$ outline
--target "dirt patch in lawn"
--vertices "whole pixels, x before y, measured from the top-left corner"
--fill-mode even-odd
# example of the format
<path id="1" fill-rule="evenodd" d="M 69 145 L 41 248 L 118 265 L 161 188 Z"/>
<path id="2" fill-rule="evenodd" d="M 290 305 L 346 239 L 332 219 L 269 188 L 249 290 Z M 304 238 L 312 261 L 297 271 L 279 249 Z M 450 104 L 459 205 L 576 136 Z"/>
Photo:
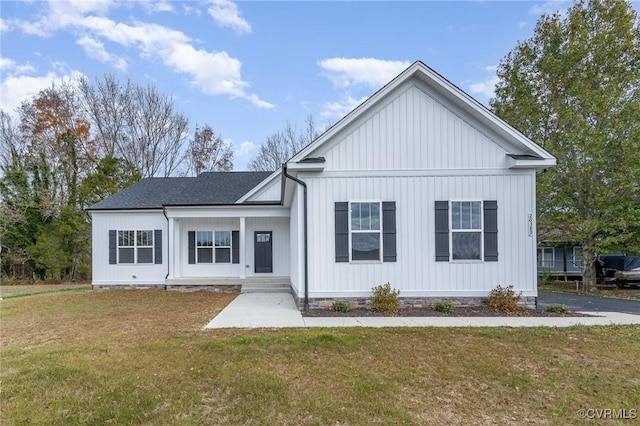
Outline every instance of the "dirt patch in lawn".
<path id="1" fill-rule="evenodd" d="M 542 310 L 524 309 L 515 313 L 507 314 L 497 312 L 485 306 L 474 306 L 472 307 L 456 307 L 452 313 L 445 313 L 438 311 L 431 307 L 421 308 L 408 308 L 400 309 L 398 316 L 403 317 L 502 317 L 506 316 L 527 317 L 586 317 L 591 316 L 575 312 L 557 313 L 559 312 L 549 312 Z M 303 316 L 312 317 L 385 317 L 390 315 L 364 308 L 357 308 L 344 312 L 340 312 L 329 309 L 312 309 L 308 311 L 303 311 Z"/>

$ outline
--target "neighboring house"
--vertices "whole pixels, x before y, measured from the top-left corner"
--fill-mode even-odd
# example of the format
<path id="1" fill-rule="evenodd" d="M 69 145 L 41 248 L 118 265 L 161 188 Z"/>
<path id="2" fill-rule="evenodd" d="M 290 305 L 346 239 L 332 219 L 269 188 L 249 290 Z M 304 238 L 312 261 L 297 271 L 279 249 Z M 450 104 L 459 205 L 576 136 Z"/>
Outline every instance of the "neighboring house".
<path id="1" fill-rule="evenodd" d="M 128 286 L 158 286 L 170 289 L 208 286 L 233 289 L 245 283 L 283 283 L 290 286 L 298 305 L 326 306 L 336 299 L 364 302 L 375 285 L 390 282 L 407 304 L 427 304 L 433 299 L 447 299 L 463 303 L 474 303 L 498 285 L 512 285 L 531 305 L 537 295 L 535 172 L 554 165 L 555 158 L 420 61 L 415 63 L 285 163 L 282 169 L 269 174 L 246 172 L 204 173 L 194 178 L 148 178 L 89 208 L 93 221 L 93 287 Z"/>
<path id="2" fill-rule="evenodd" d="M 568 279 L 581 279 L 582 273 L 582 248 L 580 244 L 569 242 L 555 242 L 541 241 L 538 246 L 537 253 L 537 263 L 539 275 L 547 274 L 561 278 Z"/>

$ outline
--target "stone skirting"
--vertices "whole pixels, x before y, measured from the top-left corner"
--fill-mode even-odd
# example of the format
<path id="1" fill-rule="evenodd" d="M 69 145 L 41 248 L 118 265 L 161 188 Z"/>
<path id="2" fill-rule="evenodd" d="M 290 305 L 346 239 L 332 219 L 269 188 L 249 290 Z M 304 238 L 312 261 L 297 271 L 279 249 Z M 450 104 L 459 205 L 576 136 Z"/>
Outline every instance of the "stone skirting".
<path id="1" fill-rule="evenodd" d="M 222 292 L 227 292 L 240 291 L 242 286 L 238 284 L 239 285 L 176 285 L 154 284 L 143 285 L 120 284 L 115 285 L 92 285 L 93 290 L 136 290 L 159 289 L 169 291 L 181 291 L 188 292 L 199 291 Z"/>
<path id="2" fill-rule="evenodd" d="M 406 298 L 400 297 L 400 308 L 424 308 L 429 307 L 438 302 L 443 301 L 451 302 L 455 307 L 469 307 L 484 305 L 484 297 L 430 297 L 414 298 L 416 297 Z M 338 297 L 334 298 L 309 298 L 309 309 L 331 309 L 334 302 L 339 301 L 348 303 L 351 309 L 362 308 L 370 308 L 371 302 L 368 297 L 360 298 L 343 298 Z M 536 309 L 536 297 L 521 297 L 518 305 L 528 309 Z M 299 297 L 294 293 L 294 300 L 300 309 L 304 309 L 304 298 Z"/>

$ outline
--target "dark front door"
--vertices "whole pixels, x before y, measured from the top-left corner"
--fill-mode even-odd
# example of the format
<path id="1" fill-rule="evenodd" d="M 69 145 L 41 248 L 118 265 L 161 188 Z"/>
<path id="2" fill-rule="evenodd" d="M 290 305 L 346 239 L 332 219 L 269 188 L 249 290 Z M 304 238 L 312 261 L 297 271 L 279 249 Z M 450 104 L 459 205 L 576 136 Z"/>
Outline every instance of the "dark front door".
<path id="1" fill-rule="evenodd" d="M 273 272 L 272 260 L 272 231 L 255 231 L 254 238 L 255 271 L 257 273 L 269 273 Z"/>

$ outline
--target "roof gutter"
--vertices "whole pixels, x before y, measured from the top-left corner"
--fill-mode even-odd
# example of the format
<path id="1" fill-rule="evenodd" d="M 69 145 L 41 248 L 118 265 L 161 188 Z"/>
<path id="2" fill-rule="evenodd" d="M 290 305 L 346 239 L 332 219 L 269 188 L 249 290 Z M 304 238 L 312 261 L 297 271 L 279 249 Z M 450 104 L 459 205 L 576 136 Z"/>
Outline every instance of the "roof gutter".
<path id="1" fill-rule="evenodd" d="M 304 245 L 304 309 L 305 311 L 309 309 L 308 291 L 308 242 L 307 213 L 307 186 L 305 182 L 287 173 L 287 163 L 283 163 L 283 173 L 285 177 L 290 179 L 297 183 L 303 187 L 303 197 L 304 201 L 303 212 L 303 223 Z M 285 194 L 283 190 L 281 194 Z M 283 188 L 284 186 L 284 179 L 283 181 Z"/>

